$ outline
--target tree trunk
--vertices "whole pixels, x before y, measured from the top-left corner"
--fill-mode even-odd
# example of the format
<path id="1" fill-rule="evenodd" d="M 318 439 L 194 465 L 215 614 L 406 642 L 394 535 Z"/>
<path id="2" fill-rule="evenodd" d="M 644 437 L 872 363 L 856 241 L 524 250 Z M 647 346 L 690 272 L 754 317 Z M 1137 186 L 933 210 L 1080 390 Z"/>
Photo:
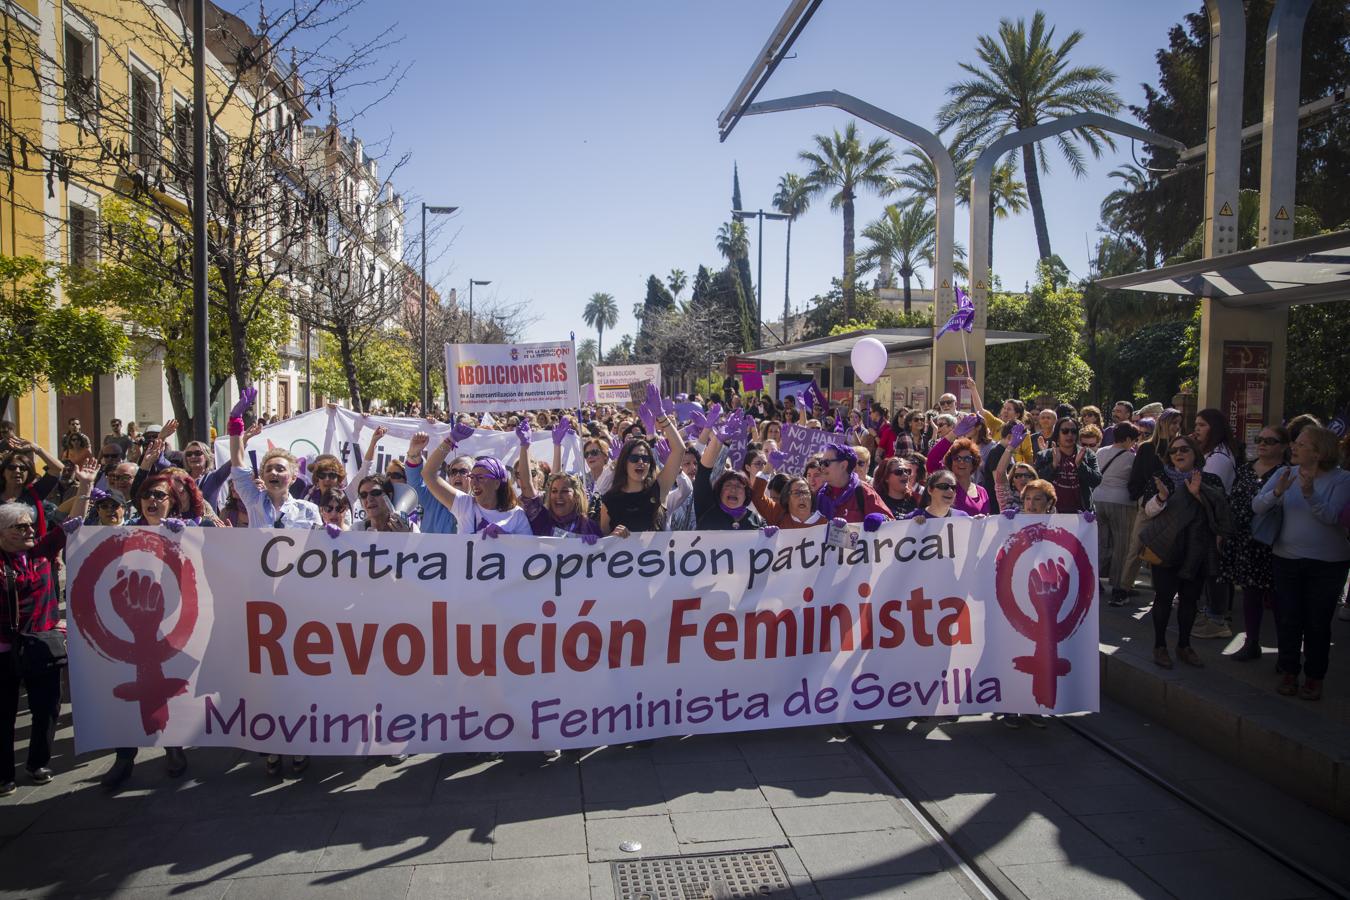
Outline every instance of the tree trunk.
<path id="1" fill-rule="evenodd" d="M 1052 254 L 1043 204 L 1034 144 L 1027 144 L 1021 148 L 1028 198 L 1032 211 L 1040 259 L 1048 259 Z"/>
<path id="2" fill-rule="evenodd" d="M 603 323 L 597 326 L 598 337 L 597 348 L 597 358 L 601 363 L 603 360 Z"/>
<path id="3" fill-rule="evenodd" d="M 177 368 L 166 365 L 165 370 L 166 382 L 173 412 L 179 424 L 177 433 L 181 436 L 190 436 L 195 434 L 194 419 L 190 413 L 183 381 L 183 375 Z"/>
<path id="4" fill-rule="evenodd" d="M 903 307 L 904 313 L 908 316 L 911 312 L 911 302 L 912 298 L 911 289 L 911 278 L 913 274 L 913 270 L 907 267 L 902 267 L 898 273 L 901 277 L 902 281 L 903 295 Z"/>
<path id="5" fill-rule="evenodd" d="M 854 257 L 855 252 L 854 241 L 855 212 L 852 192 L 847 190 L 844 194 L 843 211 L 844 234 L 843 239 L 844 270 L 843 277 L 844 323 L 851 321 L 854 302 L 854 278 L 855 274 Z"/>
<path id="6" fill-rule="evenodd" d="M 790 217 L 787 221 L 785 262 L 784 305 L 783 324 L 783 342 L 790 342 L 790 331 L 789 327 L 790 313 L 790 295 L 789 291 L 790 281 L 790 256 L 792 220 Z"/>
<path id="7" fill-rule="evenodd" d="M 366 412 L 357 379 L 354 358 L 354 351 L 352 345 L 350 331 L 344 327 L 335 331 L 339 344 L 340 357 L 348 385 L 349 397 L 353 410 L 357 412 Z"/>

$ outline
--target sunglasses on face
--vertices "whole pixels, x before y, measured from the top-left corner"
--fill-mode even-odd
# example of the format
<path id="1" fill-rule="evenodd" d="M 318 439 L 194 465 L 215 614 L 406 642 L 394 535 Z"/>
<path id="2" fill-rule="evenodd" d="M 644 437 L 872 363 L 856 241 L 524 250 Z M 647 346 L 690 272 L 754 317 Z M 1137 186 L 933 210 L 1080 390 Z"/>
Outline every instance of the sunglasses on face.
<path id="1" fill-rule="evenodd" d="M 12 463 L 5 466 L 5 470 L 9 471 L 24 472 L 30 471 L 29 466 L 22 464 Z"/>
<path id="2" fill-rule="evenodd" d="M 204 451 L 198 450 L 188 450 L 190 451 L 185 451 L 184 456 L 186 458 L 191 458 L 200 457 L 204 456 Z"/>
<path id="3" fill-rule="evenodd" d="M 633 455 L 629 457 L 628 462 L 635 465 L 641 464 L 642 465 L 650 465 L 652 462 L 652 458 L 648 456 Z"/>
<path id="4" fill-rule="evenodd" d="M 398 482 L 402 482 L 406 481 L 406 476 L 401 473 L 390 473 L 385 476 L 390 480 Z"/>
<path id="5" fill-rule="evenodd" d="M 603 456 L 603 451 L 596 448 L 585 450 L 584 456 L 587 458 L 591 458 Z"/>
<path id="6" fill-rule="evenodd" d="M 456 467 L 449 470 L 450 477 L 462 477 L 470 474 L 470 470 L 462 467 Z"/>
<path id="7" fill-rule="evenodd" d="M 169 498 L 169 494 L 165 492 L 156 490 L 148 491 L 143 495 L 145 499 L 157 502 L 164 502 Z"/>
<path id="8" fill-rule="evenodd" d="M 931 487 L 935 490 L 946 491 L 956 491 L 956 484 L 952 482 L 947 482 L 936 483 Z"/>
<path id="9" fill-rule="evenodd" d="M 820 461 L 822 466 L 829 466 L 836 463 L 843 461 L 841 458 L 824 458 Z"/>
<path id="10" fill-rule="evenodd" d="M 1024 472 L 1017 472 L 1012 475 L 1013 480 L 1020 479 L 1027 479 L 1032 477 L 1030 473 Z"/>
<path id="11" fill-rule="evenodd" d="M 962 462 L 972 464 L 976 461 L 974 455 L 965 454 L 952 458 L 956 462 Z"/>
<path id="12" fill-rule="evenodd" d="M 371 498 L 376 497 L 385 496 L 384 492 L 379 490 L 374 490 L 372 491 L 358 492 L 358 496 L 360 500 L 365 501 Z"/>
<path id="13" fill-rule="evenodd" d="M 1191 449 L 1188 447 L 1178 447 L 1170 449 L 1169 454 L 1174 456 L 1181 455 L 1188 455 L 1192 453 Z"/>
<path id="14" fill-rule="evenodd" d="M 940 406 L 950 406 L 954 405 L 954 401 L 948 400 L 940 400 Z"/>
<path id="15" fill-rule="evenodd" d="M 340 474 L 335 471 L 319 471 L 321 472 L 316 472 L 314 476 L 315 480 L 340 480 Z"/>
<path id="16" fill-rule="evenodd" d="M 890 475 L 897 475 L 906 478 L 910 477 L 913 473 L 913 470 L 902 468 L 896 468 L 891 470 Z"/>
<path id="17" fill-rule="evenodd" d="M 114 473 L 107 476 L 107 480 L 111 482 L 125 482 L 133 480 L 134 476 L 135 475 L 118 473 Z"/>
<path id="18" fill-rule="evenodd" d="M 1079 430 L 1075 428 L 1065 428 L 1060 430 L 1060 435 L 1077 435 L 1079 432 Z"/>
<path id="19" fill-rule="evenodd" d="M 323 511 L 335 514 L 345 513 L 347 508 L 346 506 L 338 504 L 330 504 L 323 507 Z"/>
<path id="20" fill-rule="evenodd" d="M 1276 437 L 1257 437 L 1255 441 L 1256 444 L 1264 446 L 1276 446 L 1285 442 Z"/>

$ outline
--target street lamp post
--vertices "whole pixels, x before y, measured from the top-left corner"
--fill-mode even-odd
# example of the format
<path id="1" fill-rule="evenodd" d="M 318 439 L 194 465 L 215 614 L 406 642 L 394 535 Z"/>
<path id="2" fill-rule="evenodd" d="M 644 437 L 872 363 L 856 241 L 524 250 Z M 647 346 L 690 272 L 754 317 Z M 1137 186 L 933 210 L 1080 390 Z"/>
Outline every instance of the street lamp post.
<path id="1" fill-rule="evenodd" d="M 209 296 L 207 210 L 207 109 L 205 95 L 205 26 L 206 0 L 193 0 L 193 151 L 192 206 L 193 364 L 192 406 L 193 414 L 192 438 L 205 443 L 210 441 Z M 240 392 L 246 386 L 239 385 Z"/>
<path id="2" fill-rule="evenodd" d="M 427 343 L 427 316 L 426 241 L 427 214 L 452 214 L 459 208 L 452 206 L 428 206 L 424 201 L 421 205 L 421 256 L 420 339 L 421 373 L 421 393 L 422 415 L 428 415 L 430 410 L 429 397 Z"/>
<path id="3" fill-rule="evenodd" d="M 758 217 L 757 256 L 758 256 L 756 288 L 757 325 L 756 336 L 756 348 L 760 350 L 763 346 L 762 333 L 762 275 L 763 253 L 763 222 L 765 218 L 776 220 L 786 220 L 790 218 L 787 214 L 767 212 L 761 209 L 754 211 L 732 210 L 732 215 L 739 218 Z"/>
<path id="4" fill-rule="evenodd" d="M 480 280 L 470 279 L 469 286 L 469 309 L 468 332 L 468 342 L 473 343 L 473 289 L 475 285 L 484 286 L 491 284 L 491 280 Z"/>

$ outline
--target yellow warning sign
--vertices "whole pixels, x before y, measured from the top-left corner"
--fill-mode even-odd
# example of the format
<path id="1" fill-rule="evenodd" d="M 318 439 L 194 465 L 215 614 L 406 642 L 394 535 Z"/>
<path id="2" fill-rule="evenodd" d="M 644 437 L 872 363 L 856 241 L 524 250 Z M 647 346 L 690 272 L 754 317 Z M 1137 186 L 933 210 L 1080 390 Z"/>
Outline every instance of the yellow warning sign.
<path id="1" fill-rule="evenodd" d="M 1224 216 L 1233 216 L 1233 211 L 1231 205 L 1227 202 L 1225 202 L 1217 215 Z"/>
<path id="2" fill-rule="evenodd" d="M 948 280 L 944 280 L 941 285 L 942 289 L 950 289 L 950 284 Z"/>
<path id="3" fill-rule="evenodd" d="M 981 290 L 986 289 L 986 283 L 981 280 L 976 283 L 975 288 Z"/>
<path id="4" fill-rule="evenodd" d="M 1278 210 L 1274 219 L 1283 221 L 1289 219 L 1289 215 L 1285 206 L 1281 206 Z"/>

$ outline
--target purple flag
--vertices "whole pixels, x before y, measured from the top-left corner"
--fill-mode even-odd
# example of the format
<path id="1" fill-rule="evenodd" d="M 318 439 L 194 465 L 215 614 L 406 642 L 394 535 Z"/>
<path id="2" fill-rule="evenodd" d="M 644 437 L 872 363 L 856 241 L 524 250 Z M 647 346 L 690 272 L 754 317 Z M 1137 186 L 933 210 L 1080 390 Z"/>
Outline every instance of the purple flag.
<path id="1" fill-rule="evenodd" d="M 962 289 L 958 285 L 955 289 L 957 300 L 957 308 L 945 325 L 940 329 L 935 338 L 939 338 L 949 332 L 953 332 L 962 330 L 968 333 L 972 332 L 975 318 L 975 309 L 973 303 Z"/>

